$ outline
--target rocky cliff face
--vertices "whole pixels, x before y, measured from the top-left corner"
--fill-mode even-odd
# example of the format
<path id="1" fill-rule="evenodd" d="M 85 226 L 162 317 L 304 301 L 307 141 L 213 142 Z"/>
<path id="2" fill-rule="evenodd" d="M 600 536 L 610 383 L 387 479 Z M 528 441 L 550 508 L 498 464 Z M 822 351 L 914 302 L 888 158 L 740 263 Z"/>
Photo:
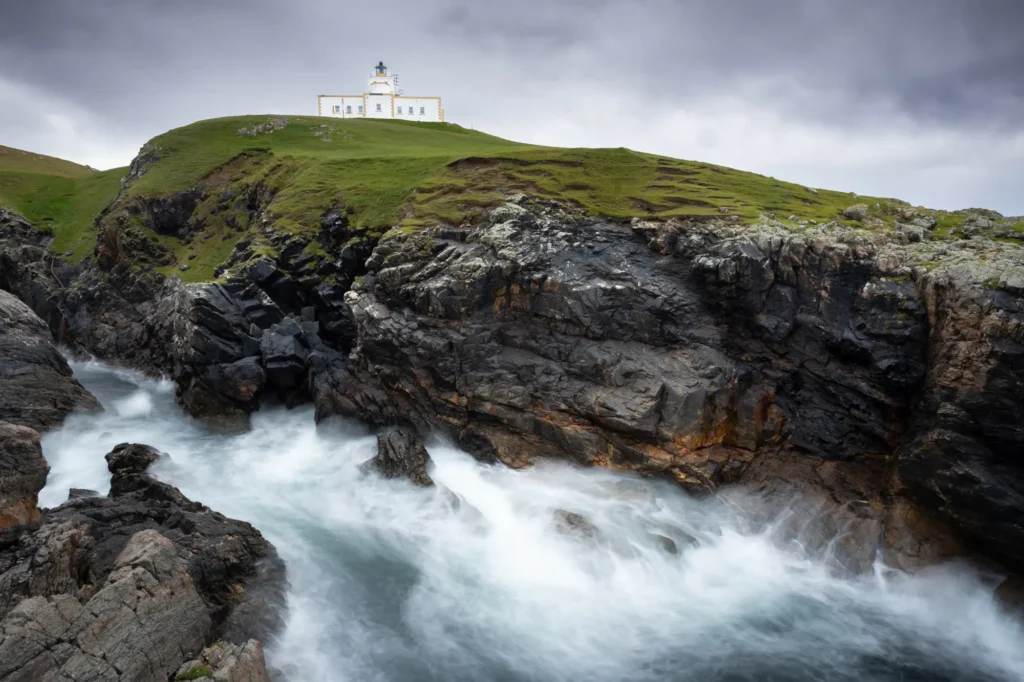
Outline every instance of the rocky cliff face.
<path id="1" fill-rule="evenodd" d="M 101 410 L 100 404 L 72 376 L 71 368 L 50 341 L 49 331 L 43 321 L 26 305 L 7 292 L 0 290 L 0 532 L 9 535 L 28 525 L 38 522 L 37 494 L 44 487 L 49 468 L 41 452 L 39 431 L 59 425 L 70 412 L 78 410 Z"/>
<path id="2" fill-rule="evenodd" d="M 381 425 L 398 422 L 449 430 L 463 446 L 480 456 L 520 466 L 540 454 L 670 476 L 689 488 L 706 491 L 736 481 L 780 481 L 799 468 L 804 480 L 834 498 L 850 497 L 851 486 L 821 473 L 821 466 L 834 461 L 867 485 L 869 508 L 860 513 L 879 535 L 918 516 L 890 503 L 905 496 L 925 513 L 951 525 L 982 552 L 1016 568 L 1024 567 L 1024 465 L 1018 456 L 1024 443 L 1024 348 L 1022 250 L 983 239 L 957 244 L 910 240 L 905 233 L 857 231 L 837 224 L 794 230 L 769 221 L 754 227 L 719 220 L 702 223 L 618 224 L 570 215 L 560 207 L 521 199 L 495 210 L 485 224 L 463 229 L 442 228 L 386 239 L 374 252 L 364 284 L 345 295 L 356 321 L 358 342 L 348 368 L 312 380 L 321 415 L 340 411 Z"/>
<path id="3" fill-rule="evenodd" d="M 26 305 L 9 293 L 0 290 L 0 420 L 40 430 L 59 425 L 67 414 L 76 410 L 101 410 L 97 401 L 74 379 L 67 363 L 50 341 L 50 334 L 44 322 Z"/>
<path id="4" fill-rule="evenodd" d="M 702 494 L 736 482 L 809 495 L 836 512 L 823 530 L 856 527 L 857 544 L 867 550 L 850 561 L 863 569 L 876 545 L 890 546 L 907 566 L 961 551 L 956 538 L 1017 571 L 1024 570 L 1024 473 L 1018 455 L 1023 444 L 1024 259 L 1020 245 L 980 236 L 955 241 L 932 239 L 935 221 L 907 209 L 896 229 L 764 219 L 753 227 L 725 215 L 703 220 L 618 223 L 583 216 L 564 206 L 518 196 L 477 225 L 389 234 L 366 259 L 344 246 L 344 213 L 328 210 L 321 226 L 337 282 L 312 275 L 298 244 L 287 247 L 276 260 L 255 256 L 241 243 L 221 283 L 184 286 L 113 257 L 105 277 L 92 264 L 66 269 L 8 226 L 0 285 L 32 303 L 54 332 L 78 348 L 175 378 L 185 409 L 239 428 L 265 395 L 275 394 L 289 404 L 313 399 L 319 420 L 340 413 L 383 427 L 399 424 L 447 432 L 475 456 L 519 467 L 542 455 L 666 476 Z"/>

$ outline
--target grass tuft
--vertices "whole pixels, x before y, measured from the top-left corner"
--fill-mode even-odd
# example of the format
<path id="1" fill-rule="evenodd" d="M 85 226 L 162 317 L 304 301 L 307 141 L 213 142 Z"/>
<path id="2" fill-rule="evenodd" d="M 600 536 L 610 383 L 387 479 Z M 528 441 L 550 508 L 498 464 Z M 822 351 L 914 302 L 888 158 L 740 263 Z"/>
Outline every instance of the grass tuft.
<path id="1" fill-rule="evenodd" d="M 212 677 L 213 673 L 210 667 L 206 665 L 197 665 L 184 672 L 177 675 L 175 679 L 179 681 L 189 681 L 201 679 L 207 677 Z"/>

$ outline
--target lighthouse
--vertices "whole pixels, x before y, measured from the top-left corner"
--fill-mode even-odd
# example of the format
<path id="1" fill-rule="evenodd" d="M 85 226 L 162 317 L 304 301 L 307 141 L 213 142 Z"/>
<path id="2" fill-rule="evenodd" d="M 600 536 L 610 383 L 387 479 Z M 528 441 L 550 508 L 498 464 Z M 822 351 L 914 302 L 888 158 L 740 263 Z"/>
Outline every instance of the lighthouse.
<path id="1" fill-rule="evenodd" d="M 373 69 L 372 74 L 369 78 L 367 91 L 360 95 L 318 95 L 318 115 L 323 116 L 345 118 L 378 118 L 428 122 L 444 122 L 444 113 L 440 96 L 406 96 L 398 88 L 398 74 L 390 73 L 386 65 L 381 60 Z"/>

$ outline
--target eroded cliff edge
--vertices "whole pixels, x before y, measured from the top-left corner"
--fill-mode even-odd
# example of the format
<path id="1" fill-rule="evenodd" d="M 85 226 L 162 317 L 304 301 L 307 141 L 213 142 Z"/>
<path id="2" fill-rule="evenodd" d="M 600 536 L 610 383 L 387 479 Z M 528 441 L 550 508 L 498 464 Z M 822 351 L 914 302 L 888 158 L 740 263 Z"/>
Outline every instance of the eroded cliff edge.
<path id="1" fill-rule="evenodd" d="M 461 445 L 479 456 L 519 464 L 541 454 L 671 476 L 687 487 L 710 490 L 739 481 L 808 489 L 843 505 L 892 547 L 914 526 L 919 537 L 941 537 L 930 521 L 947 524 L 978 551 L 1018 570 L 1024 565 L 1024 423 L 1024 311 L 1021 249 L 982 238 L 949 245 L 898 232 L 863 232 L 833 223 L 796 232 L 770 220 L 753 227 L 728 221 L 619 224 L 572 215 L 561 207 L 520 198 L 494 211 L 486 223 L 465 229 L 439 228 L 385 240 L 368 263 L 371 274 L 345 296 L 355 318 L 358 340 L 347 369 L 310 377 L 321 415 L 341 412 L 380 424 L 398 421 L 451 430 Z M 901 547 L 908 559 L 932 560 L 954 549 L 943 541 L 930 547 Z"/>
<path id="2" fill-rule="evenodd" d="M 1024 252 L 1016 242 L 969 234 L 970 217 L 959 240 L 933 240 L 934 218 L 898 206 L 894 230 L 770 217 L 752 226 L 728 215 L 683 220 L 615 222 L 588 217 L 567 206 L 517 195 L 475 224 L 390 232 L 363 263 L 354 261 L 335 211 L 325 213 L 321 231 L 335 235 L 327 255 L 345 282 L 311 275 L 309 259 L 284 252 L 275 259 L 243 253 L 226 265 L 222 282 L 186 286 L 124 259 L 66 268 L 25 240 L 0 250 L 1 285 L 33 304 L 57 336 L 77 348 L 175 378 L 183 407 L 196 416 L 225 420 L 240 428 L 264 396 L 315 401 L 318 418 L 349 415 L 379 426 L 402 424 L 446 432 L 476 456 L 520 467 L 540 455 L 670 477 L 700 493 L 740 482 L 776 491 L 799 491 L 835 511 L 823 533 L 841 531 L 851 539 L 851 565 L 865 569 L 876 546 L 890 548 L 897 563 L 911 567 L 965 551 L 959 542 L 1017 572 L 1024 570 L 1024 476 L 1021 463 Z"/>

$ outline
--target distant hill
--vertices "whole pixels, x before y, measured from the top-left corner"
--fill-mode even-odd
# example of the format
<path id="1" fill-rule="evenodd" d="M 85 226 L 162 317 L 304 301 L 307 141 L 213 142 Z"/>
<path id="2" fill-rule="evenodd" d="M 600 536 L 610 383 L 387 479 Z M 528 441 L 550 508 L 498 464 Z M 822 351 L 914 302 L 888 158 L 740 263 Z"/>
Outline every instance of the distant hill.
<path id="1" fill-rule="evenodd" d="M 62 159 L 0 145 L 0 170 L 17 172 L 36 173 L 72 178 L 85 176 L 95 172 L 94 169 Z"/>
<path id="2" fill-rule="evenodd" d="M 100 172 L 66 160 L 7 147 L 0 145 L 0 205 L 14 210 L 24 215 L 37 227 L 51 232 L 55 236 L 50 248 L 56 253 L 74 252 L 71 259 L 76 261 L 91 253 L 95 240 L 94 220 L 97 214 L 114 199 L 125 168 Z"/>
<path id="3" fill-rule="evenodd" d="M 167 273 L 179 263 L 191 264 L 183 279 L 206 280 L 243 237 L 252 238 L 255 250 L 266 254 L 275 248 L 252 220 L 254 209 L 280 233 L 300 234 L 313 240 L 308 249 L 317 249 L 316 235 L 327 210 L 344 209 L 351 233 L 375 240 L 389 229 L 412 230 L 440 222 L 458 224 L 476 218 L 508 194 L 520 192 L 575 204 L 583 211 L 616 219 L 733 216 L 752 224 L 767 215 L 794 226 L 839 220 L 862 229 L 891 228 L 910 207 L 902 201 L 813 188 L 710 164 L 615 149 L 560 148 L 521 144 L 450 124 L 375 120 L 261 115 L 204 120 L 162 134 L 145 145 L 131 168 L 99 172 L 58 159 L 7 149 L 0 157 L 0 201 L 55 233 L 54 251 L 74 250 L 74 259 L 84 257 L 95 242 L 94 217 L 117 196 L 122 176 L 129 179 L 105 224 L 107 230 L 133 228 L 171 254 Z M 146 218 L 138 203 L 154 197 L 166 198 L 195 189 L 187 212 L 188 230 L 167 231 Z M 951 236 L 964 219 L 959 213 L 924 211 L 938 222 L 933 232 L 939 238 Z M 854 204 L 863 204 L 862 213 L 852 218 L 842 212 Z"/>

